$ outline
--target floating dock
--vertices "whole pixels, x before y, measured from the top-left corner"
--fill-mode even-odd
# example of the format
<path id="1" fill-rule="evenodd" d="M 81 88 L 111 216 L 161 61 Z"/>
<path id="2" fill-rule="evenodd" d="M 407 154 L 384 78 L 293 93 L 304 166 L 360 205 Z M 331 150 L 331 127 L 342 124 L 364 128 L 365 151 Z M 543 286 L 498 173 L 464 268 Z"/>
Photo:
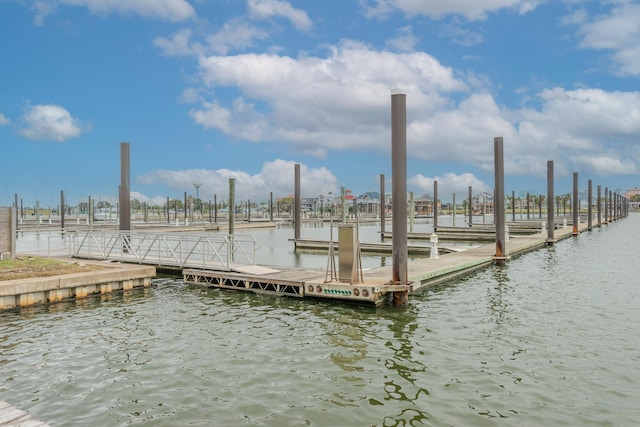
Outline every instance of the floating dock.
<path id="1" fill-rule="evenodd" d="M 5 308 L 50 302 L 142 286 L 149 286 L 157 268 L 171 268 L 181 272 L 185 283 L 209 287 L 300 298 L 313 298 L 379 306 L 388 303 L 396 292 L 416 292 L 423 288 L 439 284 L 495 263 L 495 240 L 482 244 L 468 240 L 476 232 L 463 227 L 467 232 L 455 231 L 468 245 L 458 247 L 454 250 L 438 247 L 439 257 L 426 256 L 408 261 L 408 285 L 392 285 L 393 265 L 364 270 L 357 269 L 358 260 L 349 267 L 339 266 L 349 273 L 337 269 L 335 256 L 332 269 L 328 258 L 328 269 L 307 269 L 288 267 L 258 265 L 248 257 L 249 263 L 229 262 L 231 252 L 242 248 L 238 239 L 215 243 L 210 240 L 218 234 L 207 235 L 208 241 L 201 235 L 194 235 L 195 243 L 187 246 L 187 234 L 175 239 L 174 246 L 168 246 L 169 237 L 147 233 L 139 235 L 128 233 L 123 236 L 110 236 L 106 245 L 98 250 L 92 246 L 86 253 L 74 255 L 90 259 L 110 259 L 132 264 L 116 264 L 118 269 L 47 278 L 0 282 L 0 308 Z M 548 245 L 547 232 L 541 230 L 533 233 L 512 236 L 506 243 L 506 255 L 511 257 Z M 573 236 L 573 227 L 562 227 L 555 230 L 555 241 Z M 385 243 L 371 243 L 376 250 L 390 246 Z M 138 271 L 135 277 L 120 277 L 127 272 Z M 246 254 L 254 254 L 255 247 L 244 247 Z M 580 223 L 579 232 L 587 231 L 587 223 Z M 488 230 L 483 233 L 488 238 L 496 239 Z M 329 242 L 323 242 L 321 250 L 326 250 Z M 182 257 L 173 259 L 180 253 Z M 203 263 L 205 257 L 210 261 Z M 96 242 L 101 240 L 94 236 Z M 212 246 L 216 251 L 210 252 Z"/>
<path id="2" fill-rule="evenodd" d="M 329 248 L 329 240 L 302 239 L 289 239 L 295 246 L 296 250 L 317 251 L 322 251 L 326 252 Z M 392 254 L 392 244 L 384 242 L 375 243 L 371 242 L 360 242 L 360 248 L 362 253 L 381 254 Z M 431 248 L 428 246 L 408 245 L 408 255 L 430 256 Z M 439 253 L 442 254 L 453 252 L 457 250 L 443 247 L 439 247 Z M 339 251 L 338 242 L 334 241 L 334 247 L 336 251 Z"/>
<path id="3" fill-rule="evenodd" d="M 321 270 L 255 266 L 255 271 L 237 272 L 216 271 L 201 269 L 183 269 L 183 279 L 185 283 L 223 289 L 230 289 L 302 298 L 316 298 L 368 304 L 378 306 L 383 305 L 390 301 L 394 292 L 406 291 L 410 293 L 451 280 L 474 271 L 494 264 L 495 243 L 481 245 L 477 245 L 463 251 L 449 253 L 435 258 L 422 258 L 408 262 L 409 285 L 403 286 L 392 285 L 390 279 L 392 275 L 392 265 L 363 271 L 361 280 L 343 282 Z M 547 245 L 547 231 L 531 234 L 511 237 L 506 246 L 508 256 L 513 257 L 543 247 Z M 572 236 L 572 228 L 561 228 L 555 231 L 555 240 L 561 240 Z M 587 223 L 582 223 L 579 227 L 579 231 L 587 231 Z"/>

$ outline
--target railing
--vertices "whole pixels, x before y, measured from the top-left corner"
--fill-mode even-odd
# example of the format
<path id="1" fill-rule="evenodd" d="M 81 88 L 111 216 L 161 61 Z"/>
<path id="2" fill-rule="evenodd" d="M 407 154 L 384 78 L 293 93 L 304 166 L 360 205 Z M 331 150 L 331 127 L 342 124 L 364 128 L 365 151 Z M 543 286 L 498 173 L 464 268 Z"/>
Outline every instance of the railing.
<path id="1" fill-rule="evenodd" d="M 71 250 L 73 256 L 78 257 L 154 265 L 197 268 L 207 268 L 231 271 L 231 264 L 255 264 L 258 241 L 251 235 L 230 235 L 214 233 L 207 234 L 195 233 L 184 234 L 170 233 L 163 234 L 139 232 L 106 231 L 98 231 L 78 232 L 74 234 Z"/>

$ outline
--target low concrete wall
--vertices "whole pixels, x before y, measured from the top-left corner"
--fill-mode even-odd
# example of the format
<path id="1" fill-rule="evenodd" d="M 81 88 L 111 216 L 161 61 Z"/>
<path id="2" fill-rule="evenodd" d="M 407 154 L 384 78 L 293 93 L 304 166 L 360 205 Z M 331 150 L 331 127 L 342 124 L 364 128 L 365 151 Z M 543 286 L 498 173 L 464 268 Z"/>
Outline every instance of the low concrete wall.
<path id="1" fill-rule="evenodd" d="M 150 286 L 151 280 L 156 274 L 156 268 L 151 266 L 121 265 L 103 270 L 48 277 L 15 280 L 0 282 L 0 310 L 42 303 L 54 302 L 72 298 L 82 298 L 90 295 Z"/>
<path id="2" fill-rule="evenodd" d="M 0 207 L 0 260 L 5 259 L 14 259 L 16 254 L 16 211 L 15 207 Z"/>

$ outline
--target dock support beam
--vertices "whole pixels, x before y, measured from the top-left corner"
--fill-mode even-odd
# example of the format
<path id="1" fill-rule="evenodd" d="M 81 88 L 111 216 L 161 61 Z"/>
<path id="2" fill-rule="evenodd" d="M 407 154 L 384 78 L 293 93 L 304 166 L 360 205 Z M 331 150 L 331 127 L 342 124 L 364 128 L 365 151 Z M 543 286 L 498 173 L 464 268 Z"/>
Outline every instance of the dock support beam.
<path id="1" fill-rule="evenodd" d="M 503 137 L 494 137 L 494 163 L 495 187 L 494 214 L 494 219 L 496 227 L 496 250 L 494 258 L 494 264 L 499 265 L 504 265 L 506 260 L 505 233 L 504 179 L 503 141 Z"/>
<path id="2" fill-rule="evenodd" d="M 299 241 L 301 232 L 301 200 L 300 177 L 300 164 L 296 163 L 294 166 L 295 183 L 294 190 L 294 238 Z"/>
<path id="3" fill-rule="evenodd" d="M 391 123 L 392 145 L 392 243 L 393 272 L 392 285 L 408 285 L 407 218 L 406 149 L 406 94 L 399 91 L 393 91 L 391 97 Z M 408 291 L 394 292 L 393 301 L 394 306 L 400 306 L 408 303 Z"/>
<path id="4" fill-rule="evenodd" d="M 119 203 L 120 213 L 119 217 L 120 221 L 119 231 L 130 231 L 131 227 L 130 218 L 131 215 L 130 210 L 130 147 L 128 142 L 121 142 L 121 182 L 119 196 L 120 198 Z M 89 217 L 92 218 L 91 205 L 89 208 Z"/>
<path id="5" fill-rule="evenodd" d="M 555 234 L 554 201 L 554 164 L 553 160 L 548 160 L 547 163 L 547 245 L 553 245 L 555 242 Z"/>

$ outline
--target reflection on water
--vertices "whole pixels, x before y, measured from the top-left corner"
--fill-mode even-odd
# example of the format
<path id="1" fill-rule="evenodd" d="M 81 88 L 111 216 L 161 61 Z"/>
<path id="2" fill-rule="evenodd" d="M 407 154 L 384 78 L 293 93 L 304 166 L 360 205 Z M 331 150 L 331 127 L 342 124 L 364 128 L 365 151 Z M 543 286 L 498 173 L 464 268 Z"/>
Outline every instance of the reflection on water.
<path id="1" fill-rule="evenodd" d="M 508 315 L 509 306 L 508 295 L 510 291 L 509 282 L 510 281 L 508 271 L 509 267 L 508 264 L 503 266 L 497 266 L 491 271 L 493 280 L 495 285 L 487 288 L 487 297 L 489 314 L 491 321 L 499 325 L 509 320 Z"/>
<path id="2" fill-rule="evenodd" d="M 257 254 L 257 264 L 307 268 L 326 268 L 327 262 L 327 251 L 294 251 L 294 244 L 290 241 L 294 236 L 294 230 L 290 224 L 280 224 L 276 227 L 260 229 L 237 230 L 235 234 L 249 234 L 254 236 L 260 245 Z M 18 252 L 42 255 L 68 255 L 73 247 L 73 235 L 54 230 L 41 230 L 39 231 L 19 231 L 16 243 Z M 301 229 L 301 238 L 306 239 L 329 240 L 331 233 L 331 223 L 304 223 Z M 359 227 L 359 241 L 364 242 L 380 242 L 380 223 L 361 223 Z M 363 269 L 375 268 L 387 265 L 391 262 L 390 257 L 363 253 L 362 258 Z M 426 233 L 431 233 L 433 229 L 432 224 L 429 219 L 418 219 L 414 225 L 415 232 Z M 425 246 L 429 245 L 428 241 L 418 241 L 411 241 L 411 245 Z M 333 226 L 333 238 L 337 241 L 337 221 Z M 447 217 L 442 217 L 439 222 L 444 225 L 451 220 Z M 410 256 L 410 260 L 416 257 Z"/>
<path id="3" fill-rule="evenodd" d="M 177 425 L 350 426 L 465 425 L 483 426 L 562 425 L 640 425 L 636 394 L 640 383 L 640 356 L 636 349 L 640 338 L 640 295 L 635 267 L 628 262 L 640 239 L 640 214 L 627 219 L 512 260 L 504 267 L 492 267 L 453 283 L 412 296 L 408 307 L 378 309 L 191 287 L 170 279 L 156 279 L 152 288 L 0 313 L 0 399 L 26 410 L 54 426 L 123 425 L 173 426 Z"/>

